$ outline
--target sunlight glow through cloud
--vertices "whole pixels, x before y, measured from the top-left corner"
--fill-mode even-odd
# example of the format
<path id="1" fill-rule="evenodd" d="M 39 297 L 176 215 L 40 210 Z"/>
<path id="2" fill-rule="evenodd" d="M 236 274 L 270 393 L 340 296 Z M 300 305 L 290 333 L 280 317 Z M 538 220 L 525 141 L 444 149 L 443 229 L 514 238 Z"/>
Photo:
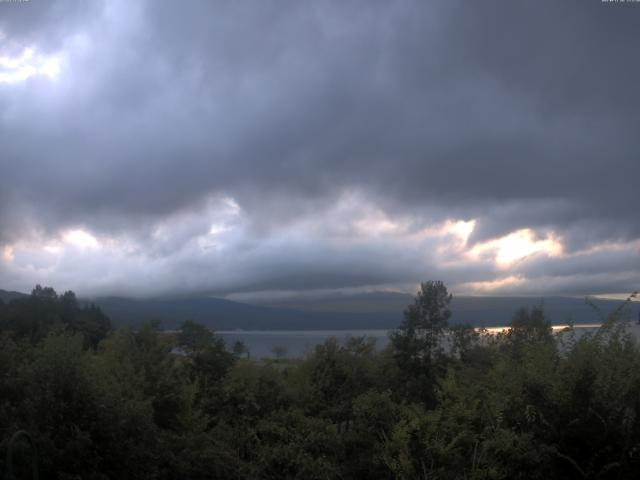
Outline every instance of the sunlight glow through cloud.
<path id="1" fill-rule="evenodd" d="M 8 262 L 12 262 L 14 260 L 13 249 L 11 246 L 8 245 L 3 248 L 3 256 L 4 260 Z"/>
<path id="2" fill-rule="evenodd" d="M 209 230 L 208 234 L 212 236 L 215 236 L 226 231 L 230 230 L 230 227 L 224 224 L 219 224 L 213 223 L 215 224 L 212 224 Z"/>
<path id="3" fill-rule="evenodd" d="M 61 70 L 61 58 L 58 56 L 47 56 L 38 54 L 34 48 L 25 48 L 20 55 L 15 57 L 5 56 L 0 56 L 0 83 L 13 84 L 24 81 L 31 77 L 38 76 L 43 76 L 52 80 L 56 79 Z"/>
<path id="4" fill-rule="evenodd" d="M 459 238 L 465 245 L 467 242 L 469 237 L 473 231 L 476 224 L 476 220 L 472 220 L 468 221 L 458 220 L 460 221 L 446 221 L 442 228 L 442 232 L 446 234 L 452 234 Z"/>
<path id="5" fill-rule="evenodd" d="M 525 280 L 522 276 L 513 275 L 494 280 L 464 283 L 462 286 L 468 289 L 475 294 L 486 294 L 502 288 L 512 286 L 523 283 Z"/>
<path id="6" fill-rule="evenodd" d="M 401 225 L 397 222 L 394 222 L 381 212 L 375 212 L 355 221 L 354 225 L 358 233 L 365 236 L 373 237 L 392 234 L 401 229 Z"/>
<path id="7" fill-rule="evenodd" d="M 100 246 L 100 245 L 96 237 L 85 231 L 80 229 L 67 231 L 63 236 L 64 240 L 68 243 L 81 248 L 96 248 Z"/>
<path id="8" fill-rule="evenodd" d="M 59 255 L 63 250 L 62 246 L 58 244 L 48 244 L 43 247 L 43 250 L 50 254 L 55 255 Z"/>
<path id="9" fill-rule="evenodd" d="M 557 256 L 562 254 L 563 250 L 561 244 L 555 236 L 549 235 L 543 239 L 537 239 L 534 231 L 530 229 L 520 229 L 500 238 L 481 243 L 472 248 L 468 253 L 470 257 L 476 259 L 485 256 L 489 254 L 494 256 L 496 264 L 503 268 L 507 268 L 511 266 L 515 263 L 533 255 L 542 253 L 551 256 Z"/>

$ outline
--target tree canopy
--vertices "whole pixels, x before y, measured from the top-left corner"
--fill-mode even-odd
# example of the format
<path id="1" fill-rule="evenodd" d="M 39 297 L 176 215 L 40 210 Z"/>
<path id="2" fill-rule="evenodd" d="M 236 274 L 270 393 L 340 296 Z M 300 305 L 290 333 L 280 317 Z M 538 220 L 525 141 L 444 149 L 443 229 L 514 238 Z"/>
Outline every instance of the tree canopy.
<path id="1" fill-rule="evenodd" d="M 161 330 L 156 322 L 137 329 L 110 330 L 106 317 L 95 307 L 80 304 L 71 291 L 58 296 L 53 289 L 37 287 L 29 298 L 0 304 L 0 473 L 4 473 L 9 437 L 18 430 L 28 430 L 37 448 L 41 478 L 66 479 L 462 479 L 633 479 L 640 469 L 640 347 L 617 313 L 598 330 L 582 334 L 573 329 L 554 334 L 542 307 L 516 311 L 508 331 L 494 336 L 465 325 L 448 328 L 450 295 L 442 282 L 425 282 L 388 346 L 381 350 L 370 338 L 329 339 L 299 358 L 248 359 L 242 346 L 227 346 L 219 335 L 194 322 L 184 322 L 178 334 Z"/>

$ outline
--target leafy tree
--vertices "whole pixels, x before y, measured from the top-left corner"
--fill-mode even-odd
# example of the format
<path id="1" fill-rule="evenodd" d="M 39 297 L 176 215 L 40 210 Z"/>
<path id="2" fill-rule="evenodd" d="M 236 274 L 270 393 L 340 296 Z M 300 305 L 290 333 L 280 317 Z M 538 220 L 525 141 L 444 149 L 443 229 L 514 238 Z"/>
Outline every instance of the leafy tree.
<path id="1" fill-rule="evenodd" d="M 505 336 L 505 346 L 511 353 L 517 357 L 521 355 L 523 350 L 536 343 L 542 343 L 555 348 L 551 323 L 546 317 L 542 305 L 531 309 L 525 308 L 521 308 L 515 312 Z"/>
<path id="2" fill-rule="evenodd" d="M 335 338 L 329 338 L 322 344 L 316 346 L 313 352 L 301 366 L 306 375 L 304 389 L 305 407 L 309 413 L 329 418 L 338 423 L 351 421 L 351 408 L 353 399 L 374 387 L 378 376 L 377 367 L 374 357 L 373 344 L 361 338 L 355 338 L 348 341 L 346 346 L 342 346 Z"/>
<path id="3" fill-rule="evenodd" d="M 43 287 L 39 284 L 32 290 L 31 295 L 32 299 L 36 299 L 44 301 L 48 301 L 52 302 L 57 300 L 58 296 L 56 292 L 53 288 L 49 287 Z"/>
<path id="4" fill-rule="evenodd" d="M 276 369 L 276 365 L 268 363 L 261 368 L 257 368 L 249 362 L 242 362 L 230 371 L 224 383 L 224 391 L 225 411 L 230 416 L 236 418 L 243 418 L 251 422 L 268 414 L 288 407 L 292 402 L 290 392 L 285 383 L 285 377 Z"/>
<path id="5" fill-rule="evenodd" d="M 287 354 L 287 349 L 285 346 L 281 345 L 275 345 L 272 349 L 272 353 L 273 353 L 277 360 L 282 360 Z"/>
<path id="6" fill-rule="evenodd" d="M 459 357 L 461 361 L 466 362 L 470 361 L 472 352 L 477 349 L 480 338 L 480 335 L 472 325 L 463 324 L 453 326 L 450 330 L 451 338 L 451 354 Z"/>
<path id="7" fill-rule="evenodd" d="M 250 354 L 249 350 L 245 343 L 241 340 L 236 340 L 233 345 L 232 348 L 233 353 L 238 357 L 241 357 L 246 354 L 247 358 L 249 358 Z"/>
<path id="8" fill-rule="evenodd" d="M 13 300 L 0 317 L 0 329 L 9 331 L 18 338 L 28 339 L 31 343 L 36 344 L 47 336 L 50 332 L 64 330 L 73 333 L 79 333 L 87 346 L 94 348 L 107 336 L 111 329 L 110 319 L 95 305 L 80 307 L 73 291 L 68 291 L 59 297 L 53 288 L 37 285 L 27 299 L 19 299 Z"/>
<path id="9" fill-rule="evenodd" d="M 180 331 L 178 338 L 178 345 L 189 352 L 199 351 L 212 345 L 215 339 L 214 333 L 208 328 L 201 324 L 191 320 L 186 320 L 181 324 Z"/>
<path id="10" fill-rule="evenodd" d="M 261 446 L 250 463 L 245 478 L 278 479 L 314 479 L 341 478 L 339 465 L 336 460 L 340 450 L 341 442 L 335 425 L 325 419 L 307 416 L 297 409 L 289 409 L 268 416 L 259 422 L 256 428 L 256 435 L 260 440 Z"/>
<path id="11" fill-rule="evenodd" d="M 444 352 L 442 346 L 442 339 L 448 325 L 448 321 L 451 316 L 449 305 L 452 298 L 443 282 L 439 281 L 431 281 L 422 283 L 413 303 L 405 310 L 404 319 L 398 330 L 392 333 L 390 337 L 395 359 L 399 366 L 404 384 L 402 386 L 410 397 L 430 405 L 435 401 L 435 388 L 438 377 L 443 373 L 444 363 Z"/>
<path id="12" fill-rule="evenodd" d="M 237 359 L 233 353 L 227 351 L 224 340 L 216 335 L 209 329 L 203 325 L 193 321 L 185 321 L 182 325 L 181 332 L 178 338 L 178 345 L 186 351 L 185 368 L 190 380 L 197 385 L 196 399 L 200 408 L 207 414 L 214 414 L 221 406 L 223 397 L 222 390 L 223 379 L 233 366 Z"/>

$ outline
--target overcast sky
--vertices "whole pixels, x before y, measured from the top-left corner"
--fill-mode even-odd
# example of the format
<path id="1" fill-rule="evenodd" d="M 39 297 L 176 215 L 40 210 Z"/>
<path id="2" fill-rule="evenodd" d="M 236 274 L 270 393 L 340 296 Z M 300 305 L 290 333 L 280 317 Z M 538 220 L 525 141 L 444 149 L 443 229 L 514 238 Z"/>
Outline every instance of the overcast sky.
<path id="1" fill-rule="evenodd" d="M 602 3 L 598 0 L 514 2 L 440 1 L 67 1 L 33 0 L 25 2 L 0 2 L 0 288 L 28 291 L 38 282 L 82 295 L 200 293 L 243 298 L 379 290 L 414 291 L 420 280 L 443 279 L 455 294 L 577 295 L 628 292 L 640 288 L 640 3 Z"/>

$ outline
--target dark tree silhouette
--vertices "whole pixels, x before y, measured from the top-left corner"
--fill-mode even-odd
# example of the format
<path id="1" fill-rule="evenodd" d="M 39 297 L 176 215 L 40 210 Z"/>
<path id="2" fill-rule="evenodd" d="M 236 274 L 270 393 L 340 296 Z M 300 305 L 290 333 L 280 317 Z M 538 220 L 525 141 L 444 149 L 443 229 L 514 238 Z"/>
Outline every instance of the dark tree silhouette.
<path id="1" fill-rule="evenodd" d="M 390 337 L 394 352 L 394 357 L 400 369 L 400 376 L 404 381 L 403 387 L 407 390 L 407 394 L 411 397 L 429 404 L 433 404 L 437 378 L 442 373 L 443 363 L 442 337 L 448 325 L 448 321 L 451 316 L 449 305 L 452 298 L 443 282 L 439 281 L 429 281 L 422 283 L 413 303 L 404 311 L 404 319 L 398 330 L 392 333 Z"/>

